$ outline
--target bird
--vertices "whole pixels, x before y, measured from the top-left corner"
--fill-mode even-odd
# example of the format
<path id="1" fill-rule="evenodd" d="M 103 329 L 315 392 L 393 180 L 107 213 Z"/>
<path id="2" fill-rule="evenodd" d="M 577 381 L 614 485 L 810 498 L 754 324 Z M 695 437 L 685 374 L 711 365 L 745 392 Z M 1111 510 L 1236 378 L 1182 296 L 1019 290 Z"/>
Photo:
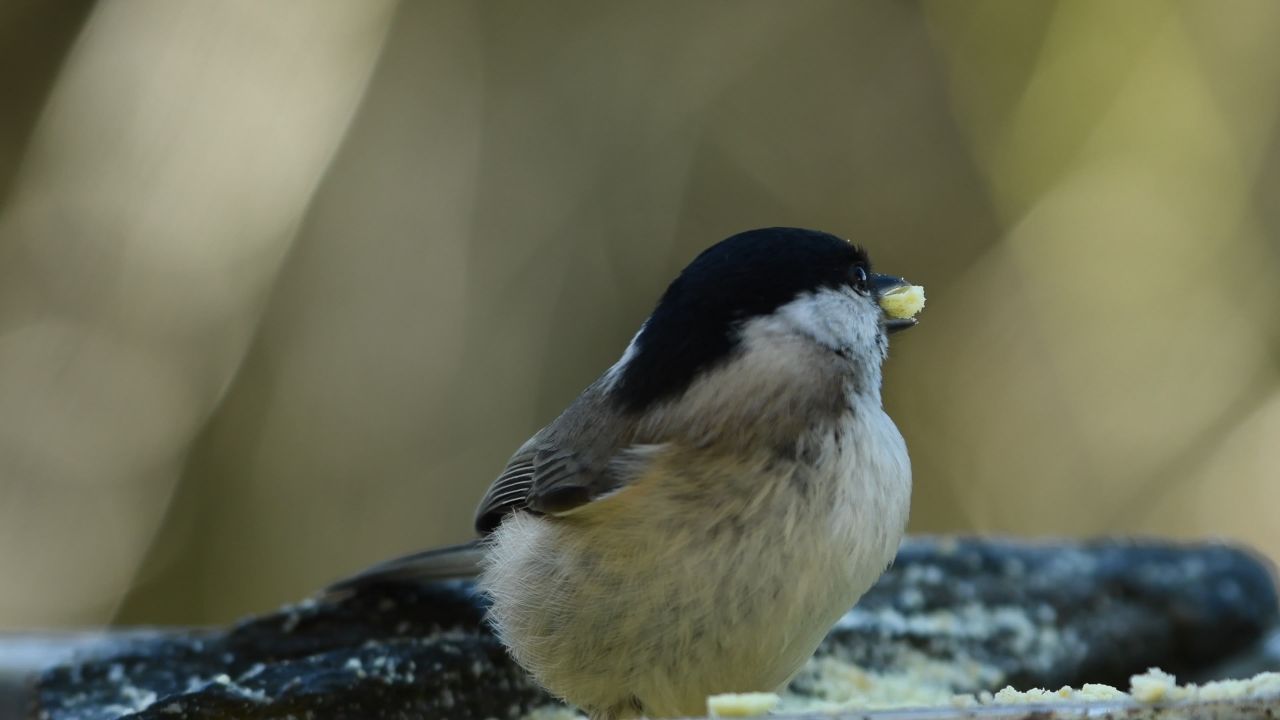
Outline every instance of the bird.
<path id="1" fill-rule="evenodd" d="M 881 383 L 890 335 L 915 325 L 914 313 L 890 312 L 888 299 L 918 286 L 874 271 L 865 249 L 833 234 L 800 228 L 770 227 L 737 233 L 700 252 L 672 281 L 617 361 L 515 452 L 479 502 L 474 523 L 478 540 L 387 561 L 330 587 L 330 592 L 350 592 L 366 585 L 474 577 L 489 602 L 487 618 L 512 657 L 547 691 L 600 720 L 698 716 L 712 694 L 777 691 L 808 661 L 826 634 L 891 564 L 906 528 L 911 496 L 911 465 L 904 439 L 882 406 Z"/>

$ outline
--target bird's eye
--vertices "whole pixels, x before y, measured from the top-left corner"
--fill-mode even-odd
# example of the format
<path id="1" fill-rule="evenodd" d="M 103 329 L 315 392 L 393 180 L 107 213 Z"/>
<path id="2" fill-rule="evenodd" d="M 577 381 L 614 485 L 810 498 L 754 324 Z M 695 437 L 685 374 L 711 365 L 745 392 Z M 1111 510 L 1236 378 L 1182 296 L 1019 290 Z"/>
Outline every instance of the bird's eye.
<path id="1" fill-rule="evenodd" d="M 853 279 L 853 284 L 857 289 L 865 292 L 868 288 L 868 276 L 866 271 L 863 267 L 859 266 L 854 268 Z"/>

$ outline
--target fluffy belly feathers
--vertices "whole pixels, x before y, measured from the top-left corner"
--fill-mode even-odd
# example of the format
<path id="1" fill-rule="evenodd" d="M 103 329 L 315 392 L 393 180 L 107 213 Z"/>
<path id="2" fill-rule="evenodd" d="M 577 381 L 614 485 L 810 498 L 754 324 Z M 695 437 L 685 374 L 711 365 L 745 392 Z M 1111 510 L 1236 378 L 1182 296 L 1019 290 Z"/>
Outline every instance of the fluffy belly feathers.
<path id="1" fill-rule="evenodd" d="M 492 598 L 491 621 L 517 661 L 554 693 L 603 717 L 644 713 L 653 717 L 701 715 L 707 694 L 774 690 L 788 680 L 808 658 L 831 626 L 875 581 L 895 554 L 906 518 L 911 481 L 905 453 L 874 466 L 856 462 L 856 447 L 825 456 L 847 460 L 832 467 L 781 464 L 771 457 L 745 463 L 708 462 L 690 456 L 660 458 L 646 475 L 613 497 L 594 503 L 590 510 L 559 519 L 514 514 L 495 532 L 482 585 Z M 831 437 L 835 444 L 868 437 L 866 428 L 848 437 Z M 683 469 L 680 477 L 663 471 L 667 467 Z M 891 439 L 903 443 L 890 423 Z"/>

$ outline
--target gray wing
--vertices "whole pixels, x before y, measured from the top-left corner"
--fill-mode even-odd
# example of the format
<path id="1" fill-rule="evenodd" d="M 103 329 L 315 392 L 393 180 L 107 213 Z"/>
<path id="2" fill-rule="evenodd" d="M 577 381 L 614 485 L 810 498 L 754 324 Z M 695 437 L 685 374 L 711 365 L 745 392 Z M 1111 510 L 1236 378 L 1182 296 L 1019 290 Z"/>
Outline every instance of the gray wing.
<path id="1" fill-rule="evenodd" d="M 485 535 L 492 531 L 509 512 L 525 507 L 532 489 L 535 472 L 534 467 L 534 453 L 522 448 L 512 458 L 504 470 L 490 486 L 478 506 L 474 520 L 474 527 L 478 534 Z"/>
<path id="2" fill-rule="evenodd" d="M 548 444 L 537 443 L 533 441 L 515 455 L 483 497 L 475 515 L 475 530 L 482 536 L 492 532 L 509 513 L 522 510 L 543 514 L 564 513 L 581 506 L 625 484 L 626 478 L 611 469 L 608 457 L 600 458 L 580 451 Z"/>
<path id="3" fill-rule="evenodd" d="M 616 459 L 636 440 L 633 433 L 634 421 L 615 411 L 594 387 L 589 389 L 555 421 L 538 433 L 516 452 L 481 500 L 475 515 L 475 529 L 481 536 L 492 532 L 508 514 L 514 511 L 530 511 L 542 514 L 561 514 L 582 506 L 621 487 L 637 474 L 633 463 L 628 463 L 625 473 Z"/>
<path id="4" fill-rule="evenodd" d="M 635 421 L 614 411 L 596 385 L 584 392 L 559 418 L 535 435 L 517 451 L 483 497 L 475 517 L 475 528 L 480 535 L 490 534 L 510 512 L 521 511 L 550 514 L 569 512 L 621 487 L 643 473 L 644 465 L 627 451 L 639 440 L 634 433 Z M 325 588 L 321 596 L 333 598 L 356 592 L 363 587 L 391 584 L 415 584 L 477 575 L 485 548 L 481 539 L 468 543 L 416 553 L 382 563 Z"/>

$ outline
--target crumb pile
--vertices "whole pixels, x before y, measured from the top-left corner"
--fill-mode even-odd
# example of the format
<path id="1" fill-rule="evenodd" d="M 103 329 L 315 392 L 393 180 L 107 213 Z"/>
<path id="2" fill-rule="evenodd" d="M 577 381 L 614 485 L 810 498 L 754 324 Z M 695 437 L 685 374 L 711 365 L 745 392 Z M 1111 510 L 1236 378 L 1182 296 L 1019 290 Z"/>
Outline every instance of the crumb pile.
<path id="1" fill-rule="evenodd" d="M 1127 692 L 1108 685 L 1086 684 L 1080 689 L 1064 687 L 1057 690 L 1005 688 L 995 693 L 956 694 L 946 691 L 947 679 L 944 671 L 932 678 L 906 673 L 877 674 L 831 658 L 815 660 L 810 669 L 818 679 L 819 699 L 784 694 L 756 693 L 716 695 L 708 698 L 708 715 L 713 718 L 760 717 L 776 711 L 782 714 L 826 713 L 948 706 L 964 707 L 1066 703 L 1117 703 L 1137 706 L 1185 702 L 1207 702 L 1239 699 L 1280 697 L 1280 672 L 1262 673 L 1247 679 L 1215 681 L 1203 684 L 1178 684 L 1175 677 L 1157 668 L 1132 677 Z M 581 716 L 565 708 L 541 708 L 526 716 L 524 720 L 581 720 Z"/>
<path id="2" fill-rule="evenodd" d="M 1132 677 L 1128 692 L 1103 684 L 1086 684 L 1080 689 L 1064 687 L 1054 691 L 1042 689 L 1017 690 L 1007 687 L 995 693 L 963 694 L 946 693 L 943 684 L 907 675 L 878 675 L 832 659 L 815 661 L 822 665 L 817 669 L 822 678 L 822 700 L 773 696 L 773 706 L 755 699 L 741 708 L 764 707 L 755 716 L 765 715 L 774 705 L 784 712 L 803 713 L 855 710 L 880 710 L 945 706 L 962 707 L 1064 703 L 1123 703 L 1141 705 L 1183 702 L 1204 702 L 1266 697 L 1280 697 L 1280 673 L 1262 673 L 1248 679 L 1215 681 L 1203 684 L 1178 684 L 1175 677 L 1156 668 Z M 746 696 L 717 696 L 709 699 L 709 709 L 718 705 L 738 708 L 735 698 Z M 732 717 L 745 717 L 753 715 L 737 714 Z"/>
<path id="3" fill-rule="evenodd" d="M 1273 672 L 1261 673 L 1251 678 L 1216 681 L 1201 684 L 1178 684 L 1175 677 L 1157 668 L 1152 668 L 1145 673 L 1131 677 L 1128 693 L 1107 685 L 1086 684 L 1079 690 L 1067 687 L 1054 691 L 1039 689 L 1020 691 L 1007 687 L 993 695 L 985 693 L 973 699 L 973 704 L 1035 704 L 1057 702 L 1083 702 L 1116 701 L 1149 704 L 1184 702 L 1201 702 L 1264 697 L 1280 697 L 1280 673 Z"/>

